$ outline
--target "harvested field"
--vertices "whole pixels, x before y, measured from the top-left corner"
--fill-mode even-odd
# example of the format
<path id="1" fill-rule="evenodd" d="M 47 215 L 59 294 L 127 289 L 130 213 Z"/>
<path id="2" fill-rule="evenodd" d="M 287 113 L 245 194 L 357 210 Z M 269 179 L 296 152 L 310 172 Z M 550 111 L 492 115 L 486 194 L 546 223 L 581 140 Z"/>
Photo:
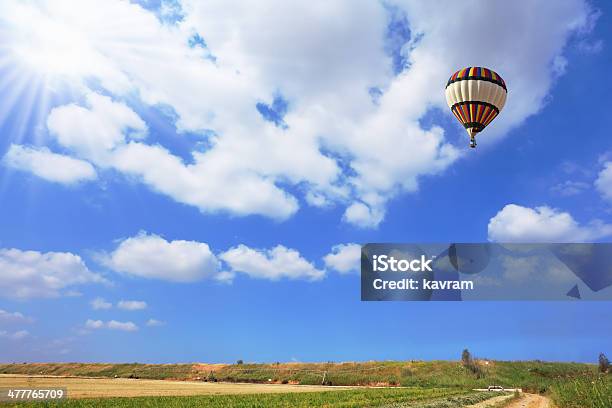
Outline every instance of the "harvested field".
<path id="1" fill-rule="evenodd" d="M 69 398 L 96 398 L 119 397 L 156 396 L 185 396 L 231 394 L 253 394 L 307 392 L 317 392 L 335 390 L 352 387 L 330 387 L 306 385 L 301 386 L 278 384 L 251 384 L 194 382 L 188 381 L 144 380 L 118 378 L 114 379 L 104 378 L 83 378 L 15 375 L 0 375 L 0 388 L 8 387 L 25 388 L 38 388 L 67 387 Z"/>

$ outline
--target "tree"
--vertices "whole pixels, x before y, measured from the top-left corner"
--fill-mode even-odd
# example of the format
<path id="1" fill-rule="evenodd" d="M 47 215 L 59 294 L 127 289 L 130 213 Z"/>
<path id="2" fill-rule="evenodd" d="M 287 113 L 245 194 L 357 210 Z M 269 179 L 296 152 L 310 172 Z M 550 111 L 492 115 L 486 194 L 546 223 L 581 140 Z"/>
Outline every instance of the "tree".
<path id="1" fill-rule="evenodd" d="M 471 354 L 468 349 L 464 349 L 461 357 L 462 365 L 474 374 L 479 378 L 483 378 L 485 374 L 481 368 L 473 359 Z"/>
<path id="2" fill-rule="evenodd" d="M 235 364 L 239 365 L 242 365 L 243 364 L 243 360 L 241 359 L 236 361 L 238 362 Z"/>
<path id="3" fill-rule="evenodd" d="M 604 353 L 600 353 L 599 356 L 599 371 L 602 373 L 606 373 L 609 371 L 610 367 L 610 362 Z"/>
<path id="4" fill-rule="evenodd" d="M 462 354 L 461 359 L 463 366 L 464 366 L 469 368 L 473 363 L 471 354 L 467 348 L 463 350 Z"/>

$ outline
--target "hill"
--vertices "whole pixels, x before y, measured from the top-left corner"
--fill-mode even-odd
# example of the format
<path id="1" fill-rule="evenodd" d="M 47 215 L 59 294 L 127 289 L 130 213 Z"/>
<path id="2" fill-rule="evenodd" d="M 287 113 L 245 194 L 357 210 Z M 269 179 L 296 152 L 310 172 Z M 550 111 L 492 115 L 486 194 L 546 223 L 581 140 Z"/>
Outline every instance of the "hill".
<path id="1" fill-rule="evenodd" d="M 346 385 L 445 387 L 479 388 L 494 384 L 510 388 L 519 387 L 532 392 L 545 392 L 554 384 L 577 379 L 594 378 L 597 374 L 596 366 L 591 364 L 532 361 L 504 361 L 478 360 L 476 363 L 480 369 L 476 374 L 457 361 L 405 361 L 321 363 L 225 364 L 138 364 L 70 363 L 42 363 L 0 364 L 0 373 L 14 374 L 125 378 L 189 380 L 212 381 L 301 384 Z"/>

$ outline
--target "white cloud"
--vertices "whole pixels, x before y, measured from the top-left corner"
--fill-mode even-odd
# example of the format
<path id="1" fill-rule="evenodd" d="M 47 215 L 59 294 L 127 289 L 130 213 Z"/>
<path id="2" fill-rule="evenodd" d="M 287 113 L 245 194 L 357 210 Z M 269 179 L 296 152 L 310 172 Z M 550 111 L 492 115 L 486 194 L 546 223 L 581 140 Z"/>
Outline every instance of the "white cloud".
<path id="1" fill-rule="evenodd" d="M 43 253 L 35 251 L 23 251 L 16 249 L 0 249 L 0 296 L 15 298 L 55 297 L 60 295 L 64 289 L 69 290 L 72 286 L 90 283 L 104 283 L 105 279 L 98 274 L 91 272 L 80 257 L 71 253 L 51 252 Z"/>
<path id="2" fill-rule="evenodd" d="M 585 191 L 591 187 L 589 183 L 578 181 L 567 180 L 567 181 L 558 184 L 552 187 L 550 190 L 562 196 L 572 196 L 577 195 Z"/>
<path id="3" fill-rule="evenodd" d="M 323 258 L 325 263 L 326 267 L 336 270 L 342 274 L 355 273 L 359 273 L 361 265 L 361 246 L 358 244 L 350 243 L 348 244 L 340 244 L 333 247 L 331 253 L 328 254 Z"/>
<path id="4" fill-rule="evenodd" d="M 103 328 L 104 326 L 104 322 L 100 320 L 96 320 L 88 319 L 85 324 L 85 327 L 89 329 L 96 329 Z"/>
<path id="5" fill-rule="evenodd" d="M 283 219 L 297 211 L 296 199 L 274 186 L 274 178 L 262 177 L 231 166 L 233 152 L 229 151 L 218 156 L 207 153 L 193 152 L 194 164 L 185 164 L 181 158 L 174 155 L 162 146 L 145 144 L 136 140 L 145 138 L 147 128 L 141 118 L 125 104 L 98 94 L 90 93 L 87 98 L 88 106 L 66 105 L 53 109 L 47 122 L 50 131 L 61 145 L 73 151 L 79 156 L 92 161 L 98 166 L 112 168 L 139 179 L 156 191 L 168 195 L 179 202 L 191 204 L 204 211 L 211 212 L 223 210 L 242 215 L 255 213 Z"/>
<path id="6" fill-rule="evenodd" d="M 0 309 L 0 322 L 6 322 L 11 323 L 16 322 L 20 323 L 25 322 L 31 322 L 32 320 L 31 318 L 26 316 L 19 312 L 11 312 L 4 310 Z"/>
<path id="7" fill-rule="evenodd" d="M 112 320 L 105 322 L 101 320 L 96 320 L 88 319 L 85 323 L 85 328 L 94 330 L 99 329 L 107 329 L 125 331 L 138 331 L 138 326 L 131 321 L 123 322 Z"/>
<path id="8" fill-rule="evenodd" d="M 136 276 L 147 278 L 159 279 L 177 282 L 191 282 L 200 280 L 211 276 L 218 272 L 219 263 L 207 244 L 194 241 L 186 241 L 182 240 L 168 241 L 157 235 L 142 232 L 136 236 L 124 239 L 113 252 L 102 256 L 102 262 L 114 271 Z"/>
<path id="9" fill-rule="evenodd" d="M 181 159 L 160 146 L 152 146 L 139 143 L 131 143 L 114 152 L 114 167 L 125 173 L 139 178 L 154 190 L 168 195 L 177 201 L 193 205 L 205 212 L 216 212 L 223 211 L 238 215 L 258 214 L 281 220 L 286 219 L 298 210 L 297 199 L 275 186 L 274 177 L 262 177 L 250 172 L 233 168 L 231 153 L 214 156 L 210 153 L 193 153 L 194 164 L 188 165 L 184 164 Z"/>
<path id="10" fill-rule="evenodd" d="M 231 284 L 236 275 L 236 273 L 235 272 L 227 271 L 222 271 L 215 275 L 214 279 L 218 282 L 222 283 Z"/>
<path id="11" fill-rule="evenodd" d="M 143 301 L 129 300 L 122 300 L 118 302 L 117 307 L 120 309 L 132 311 L 141 310 L 143 310 L 147 308 L 147 303 Z"/>
<path id="12" fill-rule="evenodd" d="M 146 326 L 153 327 L 157 327 L 165 325 L 165 322 L 155 319 L 151 318 L 146 322 Z"/>
<path id="13" fill-rule="evenodd" d="M 595 185 L 597 189 L 604 198 L 609 201 L 612 201 L 612 161 L 608 161 L 603 164 L 603 168 L 600 172 L 595 182 Z"/>
<path id="14" fill-rule="evenodd" d="M 4 338 L 12 340 L 20 340 L 28 336 L 29 336 L 29 332 L 26 330 L 21 330 L 14 332 L 9 332 L 2 330 L 0 330 L 0 338 Z"/>
<path id="15" fill-rule="evenodd" d="M 87 106 L 85 107 L 74 104 L 65 105 L 53 109 L 47 119 L 47 126 L 50 132 L 62 146 L 71 150 L 81 157 L 91 161 L 101 166 L 112 164 L 111 154 L 114 149 L 123 144 L 129 139 L 141 139 L 145 137 L 147 132 L 147 126 L 139 116 L 130 108 L 122 103 L 114 102 L 111 98 L 94 93 L 89 93 L 86 98 Z"/>
<path id="16" fill-rule="evenodd" d="M 111 320 L 106 323 L 106 327 L 109 329 L 125 331 L 134 331 L 138 330 L 138 327 L 134 323 L 130 321 L 126 322 L 122 322 L 113 320 Z"/>
<path id="17" fill-rule="evenodd" d="M 108 302 L 104 299 L 100 297 L 97 297 L 90 302 L 91 307 L 95 310 L 104 310 L 112 308 L 112 303 Z"/>
<path id="18" fill-rule="evenodd" d="M 372 228 L 377 226 L 383 219 L 385 214 L 383 209 L 375 207 L 369 207 L 363 203 L 359 202 L 355 202 L 346 208 L 343 218 L 346 222 L 350 223 L 362 228 Z"/>
<path id="19" fill-rule="evenodd" d="M 180 240 L 168 241 L 158 235 L 141 232 L 137 236 L 121 240 L 114 251 L 99 255 L 100 262 L 116 272 L 142 277 L 177 282 L 193 282 L 205 279 L 212 279 L 224 283 L 231 283 L 237 273 L 244 273 L 252 277 L 273 280 L 284 278 L 295 279 L 317 280 L 325 277 L 325 271 L 317 269 L 314 265 L 302 257 L 298 251 L 279 245 L 269 250 L 256 250 L 243 245 L 239 245 L 217 255 L 212 252 L 206 243 Z M 146 308 L 146 302 L 122 301 L 116 305 L 120 308 Z M 223 270 L 220 260 L 228 264 L 230 270 Z"/>
<path id="20" fill-rule="evenodd" d="M 164 147 L 132 140 L 124 135 L 131 126 L 143 130 L 143 122 L 124 109 L 121 115 L 100 96 L 88 96 L 87 107 L 72 105 L 56 108 L 48 120 L 49 128 L 63 146 L 99 166 L 105 164 L 140 179 L 152 189 L 206 212 L 223 211 L 239 215 L 258 214 L 282 220 L 298 211 L 298 199 L 284 189 L 284 185 L 303 186 L 307 203 L 319 206 L 333 202 L 347 207 L 343 220 L 362 227 L 373 228 L 383 221 L 388 200 L 401 193 L 418 191 L 420 177 L 441 173 L 458 158 L 461 151 L 449 144 L 439 123 L 424 129 L 420 120 L 432 109 L 440 108 L 448 114 L 442 89 L 450 73 L 466 65 L 484 65 L 498 70 L 510 86 L 510 95 L 503 113 L 481 137 L 481 145 L 496 139 L 542 109 L 553 84 L 569 61 L 561 54 L 572 33 L 587 34 L 594 24 L 593 13 L 584 0 L 561 0 L 557 2 L 481 2 L 445 2 L 391 1 L 406 16 L 413 37 L 401 49 L 409 68 L 394 77 L 384 39 L 389 16 L 382 2 L 335 1 L 304 5 L 280 0 L 264 0 L 248 7 L 242 1 L 182 1 L 184 20 L 175 25 L 162 23 L 155 14 L 128 2 L 110 0 L 105 2 L 56 0 L 52 4 L 5 1 L 0 8 L 0 24 L 12 55 L 30 68 L 73 80 L 98 79 L 102 87 L 118 99 L 138 95 L 145 104 L 170 107 L 176 114 L 177 131 L 214 130 L 206 151 L 193 151 L 193 163 L 187 164 Z M 277 91 L 289 101 L 285 130 L 263 120 L 255 108 L 256 102 L 269 102 Z M 189 38 L 196 32 L 204 38 L 209 49 L 188 46 Z M 478 39 L 475 47 L 457 46 L 457 38 Z M 383 93 L 374 104 L 368 90 L 375 85 Z M 116 21 L 109 32 L 108 20 Z"/>
<path id="21" fill-rule="evenodd" d="M 524 207 L 514 204 L 508 204 L 489 221 L 488 228 L 488 236 L 490 240 L 500 242 L 579 242 L 596 240 L 612 234 L 612 225 L 595 220 L 586 225 L 580 225 L 569 213 L 545 206 L 532 208 Z"/>
<path id="22" fill-rule="evenodd" d="M 243 273 L 255 278 L 260 278 L 272 280 L 278 280 L 283 278 L 294 279 L 304 279 L 312 281 L 322 279 L 325 275 L 325 271 L 317 269 L 314 265 L 302 257 L 298 251 L 279 245 L 269 250 L 260 250 L 252 249 L 244 245 L 239 245 L 219 255 L 219 257 L 230 266 L 231 272 L 236 273 Z"/>
<path id="23" fill-rule="evenodd" d="M 97 177 L 96 172 L 92 165 L 88 162 L 52 152 L 46 147 L 39 148 L 12 144 L 2 161 L 9 167 L 20 170 L 30 172 L 35 175 L 46 180 L 63 184 L 74 184 L 82 181 L 95 179 Z"/>

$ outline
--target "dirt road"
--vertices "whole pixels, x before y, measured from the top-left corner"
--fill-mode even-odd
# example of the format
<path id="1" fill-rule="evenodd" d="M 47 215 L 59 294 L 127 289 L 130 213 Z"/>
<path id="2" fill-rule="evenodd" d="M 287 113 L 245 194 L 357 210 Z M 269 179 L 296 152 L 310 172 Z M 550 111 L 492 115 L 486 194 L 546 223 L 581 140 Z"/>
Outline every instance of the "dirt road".
<path id="1" fill-rule="evenodd" d="M 14 387 L 19 388 L 42 388 L 63 387 L 67 389 L 69 398 L 129 397 L 142 396 L 181 396 L 225 394 L 270 393 L 305 392 L 315 392 L 336 390 L 340 388 L 354 388 L 352 387 L 334 387 L 299 385 L 263 384 L 218 383 L 158 380 L 143 380 L 119 378 L 115 379 L 107 378 L 85 378 L 63 377 L 10 375 L 0 374 L 0 388 Z"/>
<path id="2" fill-rule="evenodd" d="M 513 401 L 508 405 L 503 408 L 550 408 L 549 400 L 545 397 L 539 395 L 533 394 L 523 393 L 520 399 Z M 472 405 L 465 408 L 486 408 L 493 407 L 502 402 L 513 397 L 511 396 L 501 396 L 490 399 L 477 404 Z"/>
<path id="3" fill-rule="evenodd" d="M 529 394 L 525 393 L 522 398 L 518 400 L 511 403 L 507 408 L 547 408 L 551 407 L 550 400 L 543 396 L 535 394 Z"/>

